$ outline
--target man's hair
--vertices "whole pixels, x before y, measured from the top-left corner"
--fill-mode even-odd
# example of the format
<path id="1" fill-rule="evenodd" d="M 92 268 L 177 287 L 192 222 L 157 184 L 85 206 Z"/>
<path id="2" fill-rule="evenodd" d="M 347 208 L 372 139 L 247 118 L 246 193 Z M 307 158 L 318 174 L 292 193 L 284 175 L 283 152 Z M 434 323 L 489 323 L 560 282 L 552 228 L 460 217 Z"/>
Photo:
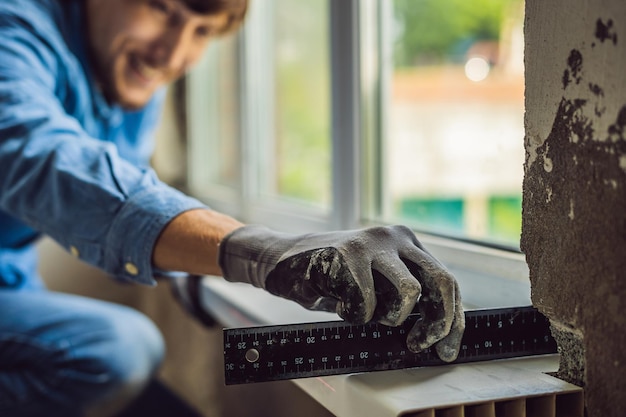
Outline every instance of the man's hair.
<path id="1" fill-rule="evenodd" d="M 211 15 L 226 12 L 229 18 L 227 23 L 220 34 L 226 34 L 234 31 L 243 23 L 248 7 L 248 0 L 182 0 L 189 9 L 197 13 Z"/>

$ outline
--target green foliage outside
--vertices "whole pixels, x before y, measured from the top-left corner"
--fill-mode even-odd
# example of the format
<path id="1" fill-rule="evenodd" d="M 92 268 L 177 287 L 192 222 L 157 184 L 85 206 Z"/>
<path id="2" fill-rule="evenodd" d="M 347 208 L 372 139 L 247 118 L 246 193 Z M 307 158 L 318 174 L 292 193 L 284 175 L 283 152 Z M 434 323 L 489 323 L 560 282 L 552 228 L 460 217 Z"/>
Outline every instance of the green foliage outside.
<path id="1" fill-rule="evenodd" d="M 276 102 L 277 116 L 276 120 L 277 140 L 278 179 L 277 188 L 280 195 L 318 205 L 330 206 L 331 184 L 330 94 L 328 50 L 327 4 L 321 1 L 275 0 L 276 6 L 275 25 L 277 41 L 276 80 Z"/>
<path id="2" fill-rule="evenodd" d="M 465 205 L 462 197 L 441 197 L 435 198 L 413 197 L 408 197 L 401 200 L 399 204 L 399 215 L 401 219 L 410 221 L 412 225 L 421 229 L 462 236 L 464 233 L 464 213 Z"/>
<path id="3" fill-rule="evenodd" d="M 466 236 L 465 212 L 468 208 L 462 197 L 437 197 L 413 196 L 404 198 L 399 201 L 397 209 L 400 220 L 422 230 L 435 233 L 461 237 Z M 508 245 L 514 247 L 518 247 L 521 231 L 521 215 L 522 203 L 521 196 L 493 195 L 487 198 L 486 215 L 487 221 L 485 235 L 480 238 L 494 243 Z"/>
<path id="4" fill-rule="evenodd" d="M 395 67 L 402 67 L 438 63 L 461 55 L 475 40 L 497 40 L 500 35 L 500 30 L 508 8 L 522 0 L 394 0 L 394 18 L 396 22 L 396 41 L 394 47 Z"/>
<path id="5" fill-rule="evenodd" d="M 330 175 L 331 157 L 328 107 L 326 102 L 327 94 L 322 88 L 312 92 L 308 83 L 297 82 L 300 77 L 297 70 L 284 67 L 281 73 L 285 84 L 292 88 L 283 89 L 281 99 L 285 103 L 281 110 L 281 120 L 283 131 L 281 135 L 283 139 L 279 144 L 279 179 L 278 189 L 281 195 L 317 204 L 330 204 Z M 296 78 L 296 82 L 290 81 Z"/>
<path id="6" fill-rule="evenodd" d="M 489 216 L 488 228 L 489 232 L 489 237 L 495 241 L 517 245 L 519 242 L 521 234 L 521 226 L 522 220 L 521 216 L 522 210 L 522 201 L 521 194 L 517 196 L 492 196 L 489 200 L 488 204 Z"/>

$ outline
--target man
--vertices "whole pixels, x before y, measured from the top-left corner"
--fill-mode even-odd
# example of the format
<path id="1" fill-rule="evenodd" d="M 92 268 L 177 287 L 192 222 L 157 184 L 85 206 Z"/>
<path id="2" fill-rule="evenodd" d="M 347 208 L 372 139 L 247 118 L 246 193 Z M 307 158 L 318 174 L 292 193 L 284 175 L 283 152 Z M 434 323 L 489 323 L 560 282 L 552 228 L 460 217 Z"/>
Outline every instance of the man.
<path id="1" fill-rule="evenodd" d="M 441 358 L 450 362 L 457 356 L 464 323 L 456 280 L 431 257 L 407 228 L 399 226 L 298 236 L 276 233 L 262 226 L 244 225 L 161 183 L 147 165 L 165 86 L 182 75 L 194 64 L 212 39 L 236 30 L 245 17 L 247 0 L 14 0 L 0 4 L 0 272 L 0 416 L 80 416 L 120 396 L 135 394 L 150 379 L 164 354 L 160 334 L 145 317 L 129 309 L 109 303 L 45 291 L 36 271 L 35 241 L 40 234 L 47 234 L 74 255 L 124 281 L 154 285 L 154 276 L 174 272 L 223 275 L 228 280 L 246 282 L 299 303 L 308 308 L 336 311 L 345 319 L 358 323 L 374 320 L 391 325 L 400 325 L 416 304 L 425 317 L 407 336 L 408 347 L 416 352 L 434 344 Z"/>

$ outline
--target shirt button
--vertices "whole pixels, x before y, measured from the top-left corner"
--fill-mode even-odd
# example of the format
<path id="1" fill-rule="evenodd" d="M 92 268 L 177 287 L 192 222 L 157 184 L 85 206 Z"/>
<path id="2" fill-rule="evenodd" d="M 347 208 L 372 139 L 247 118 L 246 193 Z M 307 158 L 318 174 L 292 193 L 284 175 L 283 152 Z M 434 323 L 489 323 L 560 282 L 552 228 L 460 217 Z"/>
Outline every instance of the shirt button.
<path id="1" fill-rule="evenodd" d="M 127 273 L 134 276 L 138 274 L 138 269 L 133 263 L 127 262 L 125 265 L 125 269 Z"/>
<path id="2" fill-rule="evenodd" d="M 70 253 L 75 257 L 78 258 L 80 254 L 78 250 L 75 246 L 71 245 L 69 249 L 70 249 Z"/>

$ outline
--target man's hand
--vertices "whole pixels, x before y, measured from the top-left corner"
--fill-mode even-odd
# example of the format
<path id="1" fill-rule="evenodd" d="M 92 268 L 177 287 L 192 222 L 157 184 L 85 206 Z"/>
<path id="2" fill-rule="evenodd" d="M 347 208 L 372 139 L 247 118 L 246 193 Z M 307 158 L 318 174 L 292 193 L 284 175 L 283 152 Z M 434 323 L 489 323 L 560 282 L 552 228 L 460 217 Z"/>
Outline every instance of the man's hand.
<path id="1" fill-rule="evenodd" d="M 457 358 L 465 323 L 458 286 L 453 276 L 424 249 L 411 230 L 403 226 L 376 227 L 355 231 L 330 232 L 297 236 L 275 232 L 261 226 L 244 226 L 227 235 L 219 245 L 219 264 L 226 280 L 249 283 L 282 297 L 295 301 L 307 308 L 335 312 L 350 323 L 361 324 L 373 320 L 389 326 L 398 326 L 406 319 L 416 304 L 422 317 L 415 325 L 407 337 L 408 348 L 415 353 L 434 345 L 441 360 L 451 361 Z"/>

